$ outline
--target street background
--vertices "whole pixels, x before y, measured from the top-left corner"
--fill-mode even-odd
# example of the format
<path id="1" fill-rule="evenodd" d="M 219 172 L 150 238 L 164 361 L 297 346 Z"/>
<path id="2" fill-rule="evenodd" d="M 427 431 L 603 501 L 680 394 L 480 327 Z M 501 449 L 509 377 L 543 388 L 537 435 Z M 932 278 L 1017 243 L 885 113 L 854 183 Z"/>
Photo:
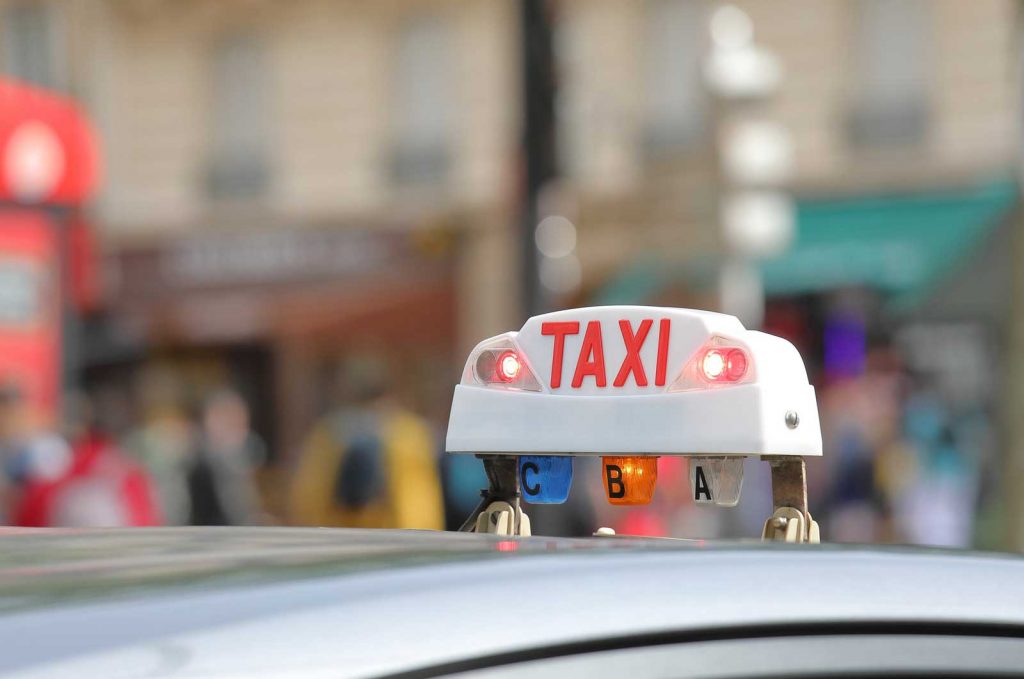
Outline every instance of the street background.
<path id="1" fill-rule="evenodd" d="M 818 392 L 826 456 L 808 463 L 811 508 L 826 540 L 1024 549 L 1024 236 L 1020 219 L 1021 6 L 1011 0 L 806 0 L 725 4 L 695 0 L 3 0 L 0 4 L 0 445 L 3 459 L 2 522 L 21 525 L 297 524 L 454 528 L 470 513 L 485 482 L 479 460 L 442 456 L 448 406 L 468 351 L 481 339 L 519 327 L 528 315 L 576 305 L 645 304 L 722 310 L 797 344 Z M 756 536 L 771 510 L 767 465 L 749 459 L 740 507 L 699 509 L 688 500 L 686 460 L 662 457 L 654 504 L 632 509 L 607 506 L 593 464 L 579 460 L 569 505 L 529 509 L 537 533 L 586 535 L 601 524 L 623 532 L 685 536 Z"/>

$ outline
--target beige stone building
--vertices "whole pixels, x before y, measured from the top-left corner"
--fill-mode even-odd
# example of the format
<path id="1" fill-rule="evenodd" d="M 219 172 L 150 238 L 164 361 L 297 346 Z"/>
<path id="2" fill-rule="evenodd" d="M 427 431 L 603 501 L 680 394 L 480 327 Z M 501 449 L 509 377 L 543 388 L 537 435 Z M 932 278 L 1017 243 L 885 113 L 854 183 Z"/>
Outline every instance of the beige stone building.
<path id="1" fill-rule="evenodd" d="M 106 256 L 107 325 L 115 343 L 144 343 L 178 367 L 209 382 L 241 372 L 252 375 L 248 391 L 274 394 L 266 409 L 281 413 L 278 431 L 267 432 L 282 448 L 293 449 L 323 402 L 333 365 L 346 354 L 384 353 L 414 378 L 411 399 L 423 409 L 442 401 L 457 357 L 470 338 L 511 323 L 516 303 L 501 292 L 515 285 L 507 229 L 515 198 L 517 114 L 515 6 L 505 1 L 355 2 L 41 0 L 0 5 L 0 59 L 7 74 L 69 92 L 84 102 L 102 136 L 106 183 L 91 216 Z"/>
<path id="2" fill-rule="evenodd" d="M 453 367 L 473 340 L 517 325 L 516 222 L 519 176 L 520 66 L 517 4 L 512 0 L 4 0 L 0 5 L 0 64 L 7 73 L 70 92 L 84 102 L 102 133 L 107 181 L 92 214 L 107 260 L 110 319 L 120 336 L 140 338 L 204 364 L 225 351 L 245 356 L 273 377 L 255 385 L 294 412 L 273 435 L 282 447 L 293 447 L 316 407 L 306 385 L 337 355 L 385 346 L 415 362 L 425 384 L 450 381 Z M 800 197 L 863 195 L 963 185 L 1010 172 L 1016 149 L 1016 5 L 1010 0 L 801 0 L 785 3 L 737 2 L 752 18 L 756 43 L 777 55 L 785 72 L 779 91 L 756 114 L 785 125 L 792 137 L 793 163 L 787 186 Z M 701 64 L 710 49 L 708 22 L 714 4 L 697 0 L 564 0 L 553 2 L 560 87 L 560 153 L 564 174 L 554 205 L 575 223 L 581 288 L 559 299 L 588 302 L 628 285 L 631 267 L 676 267 L 718 254 L 716 110 L 702 79 Z M 685 281 L 674 286 L 671 301 L 715 303 L 706 290 L 690 290 Z M 426 388 L 419 402 L 444 402 Z"/>
<path id="3" fill-rule="evenodd" d="M 784 74 L 777 93 L 755 109 L 754 115 L 784 125 L 792 141 L 792 171 L 785 185 L 800 198 L 870 195 L 953 187 L 1012 172 L 1018 144 L 1016 3 L 1004 0 L 964 3 L 953 0 L 805 0 L 790 3 L 736 2 L 752 19 L 755 43 L 778 56 Z M 714 222 L 715 168 L 715 103 L 702 85 L 701 64 L 710 51 L 708 24 L 714 3 L 673 1 L 566 0 L 560 4 L 560 52 L 564 77 L 563 160 L 582 204 L 596 206 L 581 222 L 580 246 L 586 278 L 598 280 L 631 259 L 654 251 L 668 258 L 721 247 Z"/>

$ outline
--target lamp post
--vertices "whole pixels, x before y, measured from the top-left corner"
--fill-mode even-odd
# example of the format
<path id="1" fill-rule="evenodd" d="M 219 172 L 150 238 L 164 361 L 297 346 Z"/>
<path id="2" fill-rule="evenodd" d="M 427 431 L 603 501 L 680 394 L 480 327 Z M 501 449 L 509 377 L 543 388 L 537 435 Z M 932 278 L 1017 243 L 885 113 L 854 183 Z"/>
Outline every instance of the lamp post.
<path id="1" fill-rule="evenodd" d="M 522 59 L 523 143 L 522 148 L 524 172 L 519 224 L 520 230 L 521 284 L 522 306 L 525 318 L 546 310 L 547 298 L 545 287 L 541 284 L 542 260 L 537 243 L 537 228 L 544 216 L 541 204 L 545 187 L 550 184 L 557 174 L 555 105 L 556 87 L 551 6 L 547 0 L 520 0 L 520 22 Z"/>
<path id="2" fill-rule="evenodd" d="M 714 133 L 719 190 L 717 215 L 725 251 L 725 259 L 718 273 L 719 304 L 722 311 L 739 317 L 747 327 L 760 327 L 764 313 L 764 292 L 757 260 L 782 253 L 792 240 L 795 220 L 793 201 L 782 186 L 789 180 L 792 167 L 792 146 L 786 128 L 764 115 L 764 105 L 777 92 L 783 77 L 781 66 L 776 56 L 754 44 L 754 24 L 746 13 L 733 5 L 721 5 L 712 12 L 709 24 L 711 50 L 704 63 L 704 80 L 714 103 Z"/>

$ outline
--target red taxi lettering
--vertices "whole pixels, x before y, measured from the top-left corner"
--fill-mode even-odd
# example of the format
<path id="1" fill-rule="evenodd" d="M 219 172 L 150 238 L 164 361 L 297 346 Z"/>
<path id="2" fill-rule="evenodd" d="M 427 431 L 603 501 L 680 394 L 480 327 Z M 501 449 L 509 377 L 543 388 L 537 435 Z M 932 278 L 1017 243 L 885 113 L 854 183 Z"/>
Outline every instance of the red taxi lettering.
<path id="1" fill-rule="evenodd" d="M 632 374 L 637 387 L 647 387 L 649 382 L 641 357 L 641 351 L 649 335 L 654 323 L 653 319 L 642 319 L 635 331 L 628 320 L 617 321 L 626 353 L 613 382 L 614 387 L 624 387 Z M 580 388 L 585 378 L 589 376 L 594 378 L 596 386 L 602 388 L 607 386 L 607 381 L 601 321 L 588 321 L 571 384 L 572 388 Z M 564 365 L 566 336 L 580 334 L 580 322 L 544 322 L 541 326 L 541 335 L 553 337 L 550 384 L 551 388 L 560 388 Z M 671 319 L 660 319 L 659 328 L 655 381 L 655 386 L 664 386 L 666 382 Z"/>
<path id="2" fill-rule="evenodd" d="M 648 382 L 640 356 L 640 351 L 653 324 L 653 319 L 644 319 L 640 324 L 638 331 L 634 334 L 629 322 L 625 320 L 620 320 L 619 325 L 626 351 L 626 354 L 613 384 L 616 387 L 623 387 L 631 372 L 633 374 L 637 386 L 643 387 L 647 386 Z"/>
<path id="3" fill-rule="evenodd" d="M 670 331 L 671 323 L 670 319 L 661 319 L 659 326 L 659 339 L 655 383 L 658 386 L 664 386 L 666 382 L 667 363 Z"/>
<path id="4" fill-rule="evenodd" d="M 579 333 L 580 324 L 576 322 L 544 322 L 541 327 L 541 335 L 553 335 L 555 339 L 552 356 L 552 369 L 550 383 L 551 388 L 560 388 L 562 372 L 565 337 L 569 335 L 575 335 Z"/>
<path id="5" fill-rule="evenodd" d="M 592 321 L 588 323 L 572 383 L 572 388 L 579 388 L 585 376 L 594 376 L 598 387 L 605 387 L 607 383 L 606 378 L 602 333 L 600 321 Z"/>

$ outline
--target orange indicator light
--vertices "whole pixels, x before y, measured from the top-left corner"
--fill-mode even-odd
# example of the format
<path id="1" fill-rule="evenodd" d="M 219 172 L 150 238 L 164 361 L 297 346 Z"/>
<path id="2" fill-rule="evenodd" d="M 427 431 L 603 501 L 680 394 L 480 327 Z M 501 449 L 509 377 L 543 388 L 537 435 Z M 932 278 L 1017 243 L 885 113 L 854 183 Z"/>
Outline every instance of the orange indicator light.
<path id="1" fill-rule="evenodd" d="M 657 478 L 657 456 L 606 456 L 602 458 L 603 479 L 607 500 L 614 505 L 634 505 L 647 504 L 653 499 Z"/>

